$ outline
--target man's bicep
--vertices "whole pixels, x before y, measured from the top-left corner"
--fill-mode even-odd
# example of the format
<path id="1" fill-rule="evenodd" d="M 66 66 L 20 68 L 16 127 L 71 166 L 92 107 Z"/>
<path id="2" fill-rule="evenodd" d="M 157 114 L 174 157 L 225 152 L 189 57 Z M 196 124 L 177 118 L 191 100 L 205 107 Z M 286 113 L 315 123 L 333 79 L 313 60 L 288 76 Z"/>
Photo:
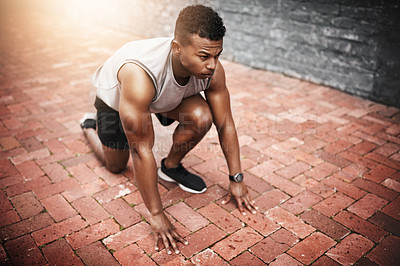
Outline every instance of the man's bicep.
<path id="1" fill-rule="evenodd" d="M 149 106 L 154 96 L 154 86 L 151 80 L 148 76 L 146 72 L 137 66 L 132 64 L 127 64 L 119 71 L 119 77 L 121 84 L 120 109 L 119 111 L 124 130 L 131 147 L 135 143 L 146 142 L 152 145 L 154 137 L 151 116 L 149 110 Z"/>

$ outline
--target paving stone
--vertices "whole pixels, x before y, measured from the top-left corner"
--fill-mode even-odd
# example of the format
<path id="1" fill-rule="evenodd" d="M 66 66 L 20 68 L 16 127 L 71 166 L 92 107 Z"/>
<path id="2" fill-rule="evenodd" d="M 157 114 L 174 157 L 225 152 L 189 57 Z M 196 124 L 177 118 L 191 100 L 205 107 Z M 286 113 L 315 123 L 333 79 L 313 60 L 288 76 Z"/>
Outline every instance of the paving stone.
<path id="1" fill-rule="evenodd" d="M 281 228 L 270 235 L 270 238 L 276 242 L 279 243 L 288 245 L 290 247 L 298 243 L 299 242 L 299 238 L 295 235 L 287 230 L 283 228 Z"/>
<path id="2" fill-rule="evenodd" d="M 26 193 L 15 196 L 11 199 L 11 201 L 22 219 L 25 219 L 36 215 L 40 213 L 44 210 L 43 206 L 40 203 L 31 192 L 26 192 Z"/>
<path id="3" fill-rule="evenodd" d="M 141 221 L 141 219 L 140 215 L 136 212 L 134 210 L 131 206 L 122 199 L 121 198 L 117 198 L 117 199 L 111 201 L 107 203 L 103 204 L 103 206 L 114 218 L 121 226 L 125 228 L 134 224 L 140 221 Z"/>
<path id="4" fill-rule="evenodd" d="M 18 214 L 15 210 L 9 210 L 11 211 L 6 211 L 1 213 L 2 217 L 2 218 L 0 221 L 0 227 L 3 227 L 7 225 L 13 224 L 21 220 Z"/>
<path id="5" fill-rule="evenodd" d="M 71 247 L 66 241 L 65 239 L 60 239 L 42 248 L 42 251 L 46 258 L 52 266 L 53 265 L 84 265 L 80 259 L 75 254 Z"/>
<path id="6" fill-rule="evenodd" d="M 43 199 L 50 196 L 57 194 L 76 187 L 80 185 L 72 178 L 70 178 L 61 181 L 57 183 L 53 183 L 49 185 L 45 186 L 38 187 L 33 188 L 33 190 L 35 194 L 38 199 Z"/>
<path id="7" fill-rule="evenodd" d="M 300 215 L 299 217 L 306 222 L 322 232 L 332 238 L 336 240 L 339 240 L 350 233 L 350 231 L 338 223 L 331 219 L 321 214 L 314 210 L 310 209 Z"/>
<path id="8" fill-rule="evenodd" d="M 398 237 L 389 235 L 368 254 L 367 253 L 367 258 L 380 265 L 396 265 L 400 259 L 400 255 L 398 247 L 400 246 L 400 238 Z"/>
<path id="9" fill-rule="evenodd" d="M 289 196 L 277 189 L 275 189 L 265 193 L 259 197 L 255 199 L 256 205 L 259 209 L 259 211 L 264 212 L 279 205 L 283 202 L 290 198 Z"/>
<path id="10" fill-rule="evenodd" d="M 267 217 L 261 213 L 257 212 L 254 214 L 248 213 L 244 215 L 237 209 L 233 211 L 232 210 L 232 214 L 242 221 L 244 223 L 254 229 L 261 234 L 265 236 L 267 236 L 274 232 L 280 228 L 280 226 Z"/>
<path id="11" fill-rule="evenodd" d="M 30 235 L 27 235 L 5 243 L 5 248 L 10 256 L 12 262 L 16 265 L 43 265 L 47 263 L 46 260 L 40 251 L 35 242 Z"/>
<path id="12" fill-rule="evenodd" d="M 185 203 L 191 207 L 195 209 L 197 209 L 204 206 L 225 196 L 227 193 L 226 191 L 217 185 L 208 188 L 206 192 L 201 194 L 196 194 L 185 199 Z"/>
<path id="13" fill-rule="evenodd" d="M 104 239 L 103 242 L 109 249 L 118 250 L 126 246 L 142 239 L 149 235 L 151 233 L 150 226 L 147 224 L 143 222 L 136 224 L 128 228 L 111 235 Z"/>
<path id="14" fill-rule="evenodd" d="M 215 204 L 210 204 L 198 210 L 199 213 L 216 225 L 224 231 L 229 234 L 234 232 L 243 227 L 243 225 L 237 217 Z"/>
<path id="15" fill-rule="evenodd" d="M 351 234 L 343 239 L 340 243 L 326 253 L 326 255 L 343 265 L 352 265 L 357 261 L 373 247 L 374 243 L 366 238 L 360 235 L 356 234 Z"/>
<path id="16" fill-rule="evenodd" d="M 379 165 L 375 167 L 367 173 L 363 175 L 363 177 L 369 180 L 379 184 L 380 183 L 391 176 L 395 173 L 396 173 L 396 170 L 386 166 L 382 165 Z"/>
<path id="17" fill-rule="evenodd" d="M 250 249 L 252 253 L 263 260 L 264 262 L 269 263 L 281 254 L 287 251 L 290 247 L 290 246 L 283 243 L 275 242 L 272 238 L 268 237 L 259 242 Z"/>
<path id="18" fill-rule="evenodd" d="M 275 207 L 265 213 L 267 217 L 274 221 L 280 225 L 296 235 L 300 238 L 304 238 L 316 230 L 313 227 L 306 224 L 301 220 L 291 213 L 287 211 L 280 207 Z"/>
<path id="19" fill-rule="evenodd" d="M 254 167 L 247 170 L 250 173 L 260 178 L 262 178 L 271 174 L 277 170 L 282 168 L 285 166 L 284 165 L 275 160 L 271 159 L 271 160 L 266 161 Z"/>
<path id="20" fill-rule="evenodd" d="M 292 257 L 286 254 L 287 253 L 282 253 L 284 254 L 279 255 L 274 261 L 269 264 L 271 266 L 288 265 L 298 266 L 303 265 Z"/>
<path id="21" fill-rule="evenodd" d="M 82 248 L 77 251 L 78 256 L 80 257 L 85 265 L 93 265 L 97 264 L 102 265 L 110 265 L 108 266 L 116 265 L 120 265 L 102 243 L 98 241 L 88 246 L 86 246 Z"/>
<path id="22" fill-rule="evenodd" d="M 313 178 L 319 181 L 320 181 L 329 176 L 330 176 L 339 170 L 340 168 L 334 165 L 327 162 L 323 162 L 325 163 L 319 164 L 319 165 L 314 167 L 305 173 L 305 175 Z"/>
<path id="23" fill-rule="evenodd" d="M 367 141 L 363 141 L 365 142 L 360 143 L 349 149 L 350 151 L 363 155 L 368 153 L 378 147 L 374 144 Z"/>
<path id="24" fill-rule="evenodd" d="M 88 167 L 84 164 L 79 164 L 67 168 L 68 172 L 81 184 L 86 184 L 99 178 L 98 177 L 89 167 Z"/>
<path id="25" fill-rule="evenodd" d="M 256 243 L 263 239 L 263 237 L 251 228 L 247 227 L 238 231 L 219 242 L 212 247 L 212 250 L 219 254 L 223 258 L 228 261 L 235 257 Z"/>
<path id="26" fill-rule="evenodd" d="M 70 178 L 67 171 L 59 164 L 57 163 L 52 163 L 42 166 L 43 171 L 44 171 L 49 178 L 54 182 L 59 182 L 62 180 L 64 180 Z"/>
<path id="27" fill-rule="evenodd" d="M 365 155 L 365 158 L 376 162 L 382 164 L 386 166 L 394 169 L 398 169 L 400 168 L 400 164 L 399 162 L 386 157 L 374 152 L 368 153 L 370 154 Z M 399 143 L 400 145 L 400 140 Z M 371 166 L 370 168 L 372 168 Z"/>
<path id="28" fill-rule="evenodd" d="M 41 201 L 43 205 L 56 222 L 58 222 L 76 215 L 77 214 L 75 210 L 72 207 L 59 193 L 55 195 L 42 200 Z"/>
<path id="29" fill-rule="evenodd" d="M 323 199 L 322 197 L 313 193 L 309 191 L 305 191 L 301 193 L 283 203 L 281 206 L 282 207 L 292 213 L 296 215 L 301 213 L 308 209 Z"/>
<path id="30" fill-rule="evenodd" d="M 396 192 L 383 186 L 367 180 L 360 178 L 358 178 L 352 182 L 352 184 L 360 188 L 378 196 L 386 200 L 392 200 L 396 198 L 396 197 L 400 194 Z"/>
<path id="31" fill-rule="evenodd" d="M 368 219 L 368 221 L 376 225 L 393 234 L 397 236 L 400 236 L 400 221 L 386 214 L 381 212 L 377 212 L 372 216 Z"/>
<path id="32" fill-rule="evenodd" d="M 264 180 L 270 184 L 292 196 L 294 196 L 298 194 L 303 191 L 304 191 L 304 188 L 291 181 L 276 174 L 272 173 L 263 177 L 263 181 Z"/>
<path id="33" fill-rule="evenodd" d="M 326 178 L 321 182 L 333 188 L 338 191 L 342 192 L 342 193 L 355 199 L 359 199 L 360 198 L 366 194 L 366 192 L 353 185 L 341 180 L 338 175 L 334 175 Z"/>
<path id="34" fill-rule="evenodd" d="M 343 168 L 351 164 L 351 161 L 338 155 L 332 154 L 328 152 L 321 150 L 315 152 L 311 155 L 317 156 L 316 157 L 328 162 L 341 168 Z"/>
<path id="35" fill-rule="evenodd" d="M 0 239 L 4 241 L 17 238 L 28 233 L 31 233 L 37 230 L 44 228 L 53 224 L 54 222 L 48 213 L 42 213 L 38 215 L 16 223 L 10 224 L 4 227 L 0 231 Z"/>
<path id="36" fill-rule="evenodd" d="M 232 265 L 239 266 L 245 265 L 243 266 L 258 266 L 265 265 L 265 263 L 261 260 L 249 252 L 247 251 L 244 252 L 235 258 L 230 261 L 231 266 Z"/>
<path id="37" fill-rule="evenodd" d="M 342 265 L 338 263 L 327 256 L 326 257 L 325 255 L 321 257 L 315 261 L 312 265 L 319 266 L 337 266 Z"/>
<path id="38" fill-rule="evenodd" d="M 66 237 L 66 239 L 73 249 L 76 250 L 92 243 L 96 241 L 104 238 L 119 231 L 119 227 L 112 218 L 106 220 L 99 223 L 85 228 Z"/>
<path id="39" fill-rule="evenodd" d="M 392 201 L 386 206 L 382 209 L 382 212 L 389 215 L 398 220 L 400 220 L 400 196 L 398 197 Z"/>
<path id="40" fill-rule="evenodd" d="M 350 142 L 340 139 L 328 145 L 324 148 L 325 151 L 332 154 L 337 154 L 345 150 L 346 150 L 352 146 L 354 145 Z"/>
<path id="41" fill-rule="evenodd" d="M 246 185 L 255 191 L 260 194 L 262 194 L 273 189 L 273 188 L 270 183 L 264 182 L 264 180 L 257 177 L 247 172 L 245 172 L 245 181 Z"/>
<path id="42" fill-rule="evenodd" d="M 179 243 L 178 247 L 181 253 L 187 258 L 191 258 L 194 254 L 198 253 L 206 248 L 211 246 L 226 236 L 226 233 L 217 227 L 215 225 L 211 224 L 195 232 L 187 237 L 186 236 L 186 240 L 190 243 L 187 246 Z M 213 253 L 210 249 L 211 253 Z"/>
<path id="43" fill-rule="evenodd" d="M 182 254 L 176 255 L 168 255 L 165 249 L 163 251 L 153 254 L 151 258 L 155 261 L 157 265 L 169 265 L 171 266 L 176 265 L 180 265 L 184 266 L 188 265 L 193 265 L 190 261 L 186 261 L 184 256 Z"/>
<path id="44" fill-rule="evenodd" d="M 350 198 L 339 192 L 337 192 L 314 206 L 313 209 L 316 210 L 321 213 L 328 217 L 330 217 L 336 214 L 350 205 L 354 202 L 354 200 Z"/>
<path id="45" fill-rule="evenodd" d="M 13 207 L 9 199 L 8 199 L 6 194 L 1 190 L 0 191 L 0 213 L 3 212 L 14 209 L 13 208 Z"/>
<path id="46" fill-rule="evenodd" d="M 98 222 L 108 218 L 110 216 L 93 198 L 89 197 L 85 197 L 77 200 L 72 203 L 72 205 L 89 224 L 94 224 Z"/>
<path id="47" fill-rule="evenodd" d="M 205 226 L 209 224 L 209 222 L 202 216 L 196 212 L 188 206 L 185 203 L 181 202 L 166 209 L 166 211 L 181 223 L 188 229 L 191 231 L 196 231 Z"/>
<path id="48" fill-rule="evenodd" d="M 338 222 L 352 230 L 362 235 L 375 242 L 378 242 L 383 239 L 384 236 L 388 233 L 379 227 L 367 221 L 366 221 L 351 213 L 346 211 L 342 211 L 334 217 L 334 220 Z"/>
<path id="49" fill-rule="evenodd" d="M 393 190 L 397 192 L 400 192 L 400 182 L 397 181 L 393 179 L 389 178 L 386 179 L 386 180 L 381 183 L 384 186 Z"/>
<path id="50" fill-rule="evenodd" d="M 319 257 L 336 244 L 334 240 L 319 232 L 316 232 L 311 235 L 290 249 L 287 253 L 295 258 L 301 262 L 308 265 Z"/>
<path id="51" fill-rule="evenodd" d="M 367 219 L 379 210 L 383 208 L 388 202 L 388 201 L 381 198 L 373 194 L 368 194 L 347 208 L 347 210 L 354 213 L 360 217 L 366 219 Z"/>
<path id="52" fill-rule="evenodd" d="M 20 164 L 16 165 L 16 167 L 19 172 L 24 178 L 27 181 L 35 178 L 44 175 L 43 171 L 40 169 L 34 161 L 27 161 Z"/>
<path id="53" fill-rule="evenodd" d="M 136 190 L 136 187 L 130 182 L 124 182 L 126 183 L 119 184 L 115 186 L 113 186 L 102 191 L 98 192 L 94 194 L 94 198 L 101 204 L 103 204 L 110 201 L 124 196 L 131 193 Z"/>
<path id="54" fill-rule="evenodd" d="M 82 220 L 80 216 L 75 216 L 59 223 L 53 224 L 47 227 L 34 232 L 31 234 L 34 239 L 39 246 L 48 243 L 72 233 L 81 229 L 87 226 L 86 222 Z"/>
<path id="55" fill-rule="evenodd" d="M 121 265 L 156 265 L 155 262 L 150 259 L 146 253 L 137 246 L 137 245 L 133 244 L 124 248 L 113 253 L 113 255 Z"/>
<path id="56" fill-rule="evenodd" d="M 296 162 L 288 166 L 276 171 L 276 173 L 288 179 L 290 179 L 301 174 L 302 173 L 308 170 L 310 167 L 309 165 L 303 162 L 299 161 Z"/>

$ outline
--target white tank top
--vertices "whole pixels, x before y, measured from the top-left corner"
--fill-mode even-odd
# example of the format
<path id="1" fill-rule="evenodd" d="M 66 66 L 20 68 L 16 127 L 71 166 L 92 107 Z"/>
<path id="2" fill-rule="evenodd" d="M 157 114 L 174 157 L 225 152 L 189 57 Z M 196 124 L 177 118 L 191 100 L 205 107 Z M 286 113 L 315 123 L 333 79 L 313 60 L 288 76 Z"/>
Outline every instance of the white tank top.
<path id="1" fill-rule="evenodd" d="M 148 73 L 152 80 L 156 91 L 155 95 L 149 107 L 152 113 L 158 113 L 170 111 L 179 105 L 183 99 L 196 94 L 208 88 L 211 79 L 201 79 L 191 76 L 188 83 L 184 86 L 179 85 L 174 78 L 172 67 L 172 60 L 171 43 L 174 38 L 155 38 L 145 40 L 133 41 L 126 44 L 118 50 L 109 58 L 105 62 L 102 66 L 97 69 L 92 78 L 93 83 L 97 90 L 97 95 L 102 101 L 115 110 L 119 112 L 120 91 L 121 87 L 117 77 L 119 69 L 126 63 L 133 63 L 139 66 Z"/>

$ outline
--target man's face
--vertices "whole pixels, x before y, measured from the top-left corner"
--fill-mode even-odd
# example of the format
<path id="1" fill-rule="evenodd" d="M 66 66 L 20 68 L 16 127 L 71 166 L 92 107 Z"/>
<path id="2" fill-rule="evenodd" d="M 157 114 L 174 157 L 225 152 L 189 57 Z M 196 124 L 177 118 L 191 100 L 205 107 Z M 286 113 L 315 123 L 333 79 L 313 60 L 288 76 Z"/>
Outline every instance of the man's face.
<path id="1" fill-rule="evenodd" d="M 189 42 L 185 46 L 181 45 L 180 56 L 180 60 L 182 65 L 190 75 L 192 75 L 200 79 L 211 78 L 214 72 L 218 62 L 221 53 L 223 48 L 223 40 L 213 41 L 206 38 L 202 38 L 197 35 L 192 35 Z"/>

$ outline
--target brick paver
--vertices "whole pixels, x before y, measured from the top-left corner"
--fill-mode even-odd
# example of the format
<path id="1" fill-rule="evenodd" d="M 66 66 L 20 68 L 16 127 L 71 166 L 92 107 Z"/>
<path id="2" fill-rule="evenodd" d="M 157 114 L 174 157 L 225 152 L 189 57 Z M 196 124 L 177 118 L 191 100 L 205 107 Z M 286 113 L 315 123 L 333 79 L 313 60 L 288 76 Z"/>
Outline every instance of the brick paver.
<path id="1" fill-rule="evenodd" d="M 82 113 L 93 110 L 94 89 L 89 81 L 92 73 L 112 53 L 126 42 L 140 37 L 105 26 L 83 24 L 64 16 L 58 16 L 28 6 L 3 9 L 0 18 L 0 156 L 0 265 L 233 265 L 397 265 L 399 260 L 400 228 L 400 110 L 348 95 L 330 88 L 267 71 L 256 70 L 230 61 L 223 60 L 241 147 L 242 166 L 250 193 L 259 208 L 259 213 L 242 215 L 233 201 L 225 205 L 220 204 L 228 191 L 227 167 L 218 143 L 218 135 L 214 127 L 206 137 L 183 161 L 184 165 L 204 177 L 209 191 L 200 195 L 193 195 L 170 183 L 160 182 L 158 186 L 167 215 L 180 234 L 190 241 L 188 247 L 180 244 L 181 254 L 167 255 L 165 249 L 155 252 L 147 211 L 132 176 L 132 161 L 125 171 L 118 175 L 108 172 L 89 149 L 78 123 Z M 162 127 L 157 121 L 155 125 L 156 138 L 155 155 L 158 161 L 166 155 L 174 127 Z"/>

